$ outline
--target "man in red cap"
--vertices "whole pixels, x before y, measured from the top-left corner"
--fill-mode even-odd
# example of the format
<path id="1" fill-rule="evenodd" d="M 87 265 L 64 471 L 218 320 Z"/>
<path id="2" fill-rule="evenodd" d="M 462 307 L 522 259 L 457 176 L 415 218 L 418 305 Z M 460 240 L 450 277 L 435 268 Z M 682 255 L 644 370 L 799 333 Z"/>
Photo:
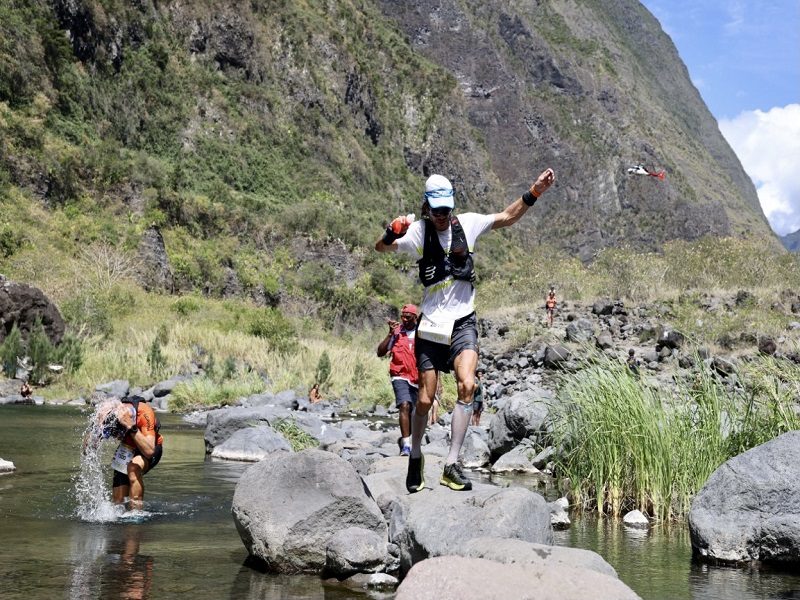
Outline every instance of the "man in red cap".
<path id="1" fill-rule="evenodd" d="M 417 320 L 417 307 L 412 304 L 405 304 L 401 310 L 401 324 L 393 320 L 388 320 L 389 332 L 380 343 L 377 349 L 377 356 L 382 357 L 391 352 L 389 370 L 399 415 L 401 437 L 398 441 L 403 456 L 409 456 L 411 451 L 411 415 L 417 402 L 418 382 L 418 374 L 415 350 L 415 336 Z"/>

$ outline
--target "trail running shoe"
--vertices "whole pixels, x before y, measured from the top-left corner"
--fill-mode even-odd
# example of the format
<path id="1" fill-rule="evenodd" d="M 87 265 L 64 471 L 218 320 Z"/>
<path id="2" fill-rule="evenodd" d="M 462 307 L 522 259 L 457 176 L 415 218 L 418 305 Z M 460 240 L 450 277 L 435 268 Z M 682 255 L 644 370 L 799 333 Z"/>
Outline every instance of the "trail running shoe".
<path id="1" fill-rule="evenodd" d="M 408 445 L 404 445 L 401 450 L 400 455 L 403 456 L 410 456 L 411 452 L 411 447 Z"/>
<path id="2" fill-rule="evenodd" d="M 409 456 L 408 470 L 406 480 L 406 487 L 409 493 L 414 493 L 423 489 L 425 485 L 424 478 L 424 456 L 421 454 L 419 458 L 413 458 Z"/>
<path id="3" fill-rule="evenodd" d="M 468 491 L 472 489 L 472 483 L 463 473 L 460 466 L 456 463 L 453 463 L 445 466 L 443 473 L 440 479 L 440 484 L 445 485 L 451 489 L 458 491 Z"/>

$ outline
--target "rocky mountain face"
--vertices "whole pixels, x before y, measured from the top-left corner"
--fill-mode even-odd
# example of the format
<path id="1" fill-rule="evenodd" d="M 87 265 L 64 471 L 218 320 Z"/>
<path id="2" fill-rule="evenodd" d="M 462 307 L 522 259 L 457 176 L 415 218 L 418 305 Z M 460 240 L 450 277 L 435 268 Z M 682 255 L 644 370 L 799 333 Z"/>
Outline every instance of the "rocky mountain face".
<path id="1" fill-rule="evenodd" d="M 380 231 L 380 219 L 418 209 L 423 177 L 439 171 L 455 182 L 460 210 L 496 211 L 521 194 L 544 167 L 554 167 L 558 183 L 509 236 L 525 246 L 544 242 L 589 260 L 601 248 L 624 245 L 653 250 L 669 240 L 732 235 L 764 238 L 768 246 L 780 247 L 761 210 L 754 187 L 691 82 L 673 44 L 650 13 L 637 0 L 535 0 L 523 3 L 506 0 L 343 0 L 339 2 L 152 1 L 45 0 L 1 8 L 0 97 L 0 184 L 19 186 L 53 207 L 89 197 L 101 208 L 160 225 L 167 253 L 175 252 L 175 227 L 206 240 L 224 234 L 239 240 L 219 264 L 235 264 L 245 243 L 253 254 L 274 250 L 276 231 L 341 238 L 351 247 L 363 245 Z M 172 282 L 168 264 L 151 264 L 153 284 L 180 289 L 223 277 L 191 265 L 195 250 Z M 632 163 L 666 170 L 665 181 L 625 173 Z"/>
<path id="2" fill-rule="evenodd" d="M 623 244 L 651 248 L 673 238 L 692 239 L 705 235 L 752 235 L 772 237 L 752 185 L 690 79 L 674 45 L 651 14 L 636 0 L 481 2 L 437 0 L 410 3 L 381 0 L 381 10 L 403 30 L 411 47 L 446 69 L 457 80 L 462 113 L 453 120 L 473 129 L 496 181 L 464 168 L 453 174 L 466 196 L 483 197 L 494 207 L 524 190 L 539 168 L 552 164 L 559 176 L 559 187 L 542 202 L 541 218 L 527 222 L 532 239 L 546 240 L 589 258 L 598 248 Z M 666 181 L 626 175 L 626 166 L 638 163 L 667 170 Z"/>
<path id="3" fill-rule="evenodd" d="M 780 240 L 785 248 L 791 252 L 796 252 L 800 251 L 800 230 L 799 230 L 781 237 Z"/>

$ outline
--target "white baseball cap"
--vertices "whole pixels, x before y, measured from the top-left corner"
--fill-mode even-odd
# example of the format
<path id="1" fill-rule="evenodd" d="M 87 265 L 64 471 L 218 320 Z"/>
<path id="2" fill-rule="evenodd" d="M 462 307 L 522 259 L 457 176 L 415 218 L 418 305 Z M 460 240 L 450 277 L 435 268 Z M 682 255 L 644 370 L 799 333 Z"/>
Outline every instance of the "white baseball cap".
<path id="1" fill-rule="evenodd" d="M 434 174 L 427 179 L 425 186 L 425 199 L 432 209 L 445 208 L 454 209 L 454 191 L 451 183 L 445 176 Z"/>

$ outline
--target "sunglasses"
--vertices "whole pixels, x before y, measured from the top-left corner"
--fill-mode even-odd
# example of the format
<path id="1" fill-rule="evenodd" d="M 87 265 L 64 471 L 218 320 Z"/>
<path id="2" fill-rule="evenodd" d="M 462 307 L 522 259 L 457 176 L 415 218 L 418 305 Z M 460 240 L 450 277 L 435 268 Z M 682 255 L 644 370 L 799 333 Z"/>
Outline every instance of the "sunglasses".
<path id="1" fill-rule="evenodd" d="M 436 209 L 431 209 L 430 213 L 434 217 L 441 218 L 446 217 L 450 215 L 453 209 L 447 208 L 438 208 Z"/>
<path id="2" fill-rule="evenodd" d="M 409 313 L 403 313 L 402 315 L 401 313 L 401 318 L 406 319 L 412 319 L 416 318 L 416 315 Z"/>

